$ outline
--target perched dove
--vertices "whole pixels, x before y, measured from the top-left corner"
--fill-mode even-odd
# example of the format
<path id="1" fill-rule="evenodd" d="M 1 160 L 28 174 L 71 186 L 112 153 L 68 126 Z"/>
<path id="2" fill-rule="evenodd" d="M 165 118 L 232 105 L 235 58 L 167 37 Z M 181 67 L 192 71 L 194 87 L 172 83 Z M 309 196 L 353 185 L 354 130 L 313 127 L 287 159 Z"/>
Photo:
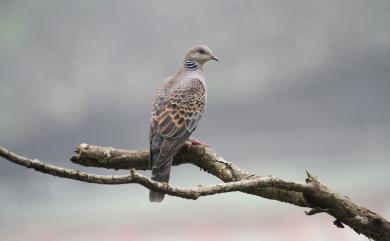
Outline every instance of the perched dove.
<path id="1" fill-rule="evenodd" d="M 181 67 L 177 72 L 166 79 L 156 90 L 154 94 L 149 138 L 150 142 L 150 167 L 152 170 L 152 179 L 156 181 L 168 183 L 173 158 L 188 139 L 197 126 L 202 116 L 206 102 L 207 96 L 207 90 L 205 80 L 202 73 L 203 64 L 210 60 L 218 60 L 207 46 L 201 45 L 189 49 L 185 56 L 184 60 Z M 150 191 L 149 198 L 151 202 L 160 202 L 164 199 L 164 194 L 158 192 Z M 200 142 L 192 141 L 194 145 Z"/>

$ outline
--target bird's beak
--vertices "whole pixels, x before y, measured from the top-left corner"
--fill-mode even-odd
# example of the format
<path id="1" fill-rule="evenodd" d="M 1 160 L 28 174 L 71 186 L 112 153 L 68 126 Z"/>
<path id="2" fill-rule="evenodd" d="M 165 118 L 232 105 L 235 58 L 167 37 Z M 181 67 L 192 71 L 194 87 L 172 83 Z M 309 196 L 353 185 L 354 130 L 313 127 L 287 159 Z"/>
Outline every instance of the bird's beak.
<path id="1" fill-rule="evenodd" d="M 212 60 L 214 60 L 218 62 L 219 60 L 219 58 L 215 57 L 217 56 L 211 55 L 210 58 Z"/>

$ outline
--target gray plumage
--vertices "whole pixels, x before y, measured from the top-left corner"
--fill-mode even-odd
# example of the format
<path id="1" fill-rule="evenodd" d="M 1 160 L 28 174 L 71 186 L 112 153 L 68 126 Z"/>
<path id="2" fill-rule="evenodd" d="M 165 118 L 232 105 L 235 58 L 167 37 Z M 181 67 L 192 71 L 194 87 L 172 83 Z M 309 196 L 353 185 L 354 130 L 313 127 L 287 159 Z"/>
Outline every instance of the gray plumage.
<path id="1" fill-rule="evenodd" d="M 207 89 L 205 80 L 202 74 L 202 65 L 209 60 L 218 60 L 211 52 L 207 46 L 200 45 L 192 48 L 187 52 L 182 66 L 178 71 L 163 82 L 156 90 L 154 94 L 149 136 L 150 146 L 150 167 L 152 170 L 152 179 L 156 181 L 168 183 L 172 164 L 173 158 L 184 144 L 191 134 L 196 128 L 203 114 L 207 98 Z M 150 191 L 149 198 L 151 202 L 159 202 L 163 200 L 165 194 L 157 192 Z"/>

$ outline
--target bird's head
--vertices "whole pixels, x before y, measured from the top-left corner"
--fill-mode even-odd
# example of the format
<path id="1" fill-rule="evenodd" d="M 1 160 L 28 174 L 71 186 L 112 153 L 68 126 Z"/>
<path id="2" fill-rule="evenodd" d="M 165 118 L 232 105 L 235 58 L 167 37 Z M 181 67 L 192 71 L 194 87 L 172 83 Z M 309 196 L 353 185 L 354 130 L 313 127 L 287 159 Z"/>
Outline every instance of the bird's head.
<path id="1" fill-rule="evenodd" d="M 212 53 L 209 47 L 208 47 L 204 45 L 197 45 L 199 46 L 195 46 L 188 50 L 185 56 L 185 61 L 188 60 L 190 60 L 198 63 L 202 65 L 208 61 L 211 60 L 219 61 L 219 59 L 214 55 Z"/>

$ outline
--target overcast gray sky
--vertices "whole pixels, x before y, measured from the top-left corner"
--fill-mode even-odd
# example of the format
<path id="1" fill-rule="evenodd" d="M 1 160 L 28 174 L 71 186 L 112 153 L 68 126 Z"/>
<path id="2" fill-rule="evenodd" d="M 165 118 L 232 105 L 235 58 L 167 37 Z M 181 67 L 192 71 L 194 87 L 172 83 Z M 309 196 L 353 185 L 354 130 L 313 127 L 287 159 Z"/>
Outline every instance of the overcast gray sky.
<path id="1" fill-rule="evenodd" d="M 0 144 L 22 154 L 60 165 L 75 167 L 68 162 L 74 147 L 81 142 L 125 148 L 146 148 L 152 92 L 157 84 L 179 68 L 184 52 L 194 44 L 207 44 L 220 59 L 220 63 L 209 63 L 205 68 L 209 96 L 206 112 L 194 136 L 207 142 L 227 159 L 260 174 L 272 174 L 298 180 L 308 168 L 340 190 L 348 191 L 390 216 L 390 193 L 381 193 L 372 187 L 373 183 L 382 182 L 386 187 L 390 181 L 387 172 L 390 167 L 390 18 L 390 1 L 349 1 L 149 1 L 12 1 L 0 0 Z M 22 214 L 31 208 L 39 210 L 58 202 L 66 207 L 69 196 L 59 198 L 57 190 L 83 195 L 81 202 L 90 202 L 89 195 L 97 198 L 108 192 L 115 193 L 105 201 L 112 204 L 118 202 L 118 195 L 130 201 L 134 195 L 140 197 L 136 202 L 147 201 L 147 192 L 140 188 L 125 187 L 130 190 L 127 196 L 122 189 L 102 189 L 64 180 L 58 180 L 0 161 L 1 198 L 6 198 L 8 206 L 20 201 L 0 222 L 9 223 L 36 219 L 33 213 L 28 218 Z M 175 168 L 173 175 L 174 183 L 182 186 L 190 179 L 192 184 L 217 181 L 191 169 L 182 171 Z M 42 190 L 41 185 L 53 182 L 52 191 Z M 154 214 L 145 206 L 142 212 L 147 217 Z M 123 204 L 118 206 L 130 213 L 135 210 Z M 205 202 L 205 207 L 215 206 L 217 201 Z M 378 203 L 368 198 L 368 194 L 383 201 Z M 81 203 L 77 203 L 77 211 L 87 208 Z M 175 206 L 191 204 L 174 201 Z M 23 202 L 34 197 L 37 203 Z M 92 207 L 90 211 L 100 217 L 98 211 Z M 58 217 L 53 210 L 46 215 Z M 249 206 L 253 207 L 258 204 L 254 199 Z M 247 214 L 237 215 L 244 221 Z M 16 240 L 21 237 L 11 235 L 10 239 Z M 114 214 L 113 223 L 120 222 Z M 119 208 L 111 211 L 118 216 Z M 95 169 L 90 172 L 103 172 Z"/>

